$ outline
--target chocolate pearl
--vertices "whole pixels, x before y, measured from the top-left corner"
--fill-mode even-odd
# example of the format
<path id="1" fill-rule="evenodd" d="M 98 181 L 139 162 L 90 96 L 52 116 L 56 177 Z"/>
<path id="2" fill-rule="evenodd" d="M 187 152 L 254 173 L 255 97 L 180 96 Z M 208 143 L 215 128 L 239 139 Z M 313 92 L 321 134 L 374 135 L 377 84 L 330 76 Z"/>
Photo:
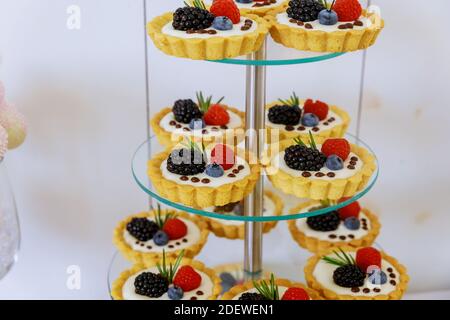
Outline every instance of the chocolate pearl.
<path id="1" fill-rule="evenodd" d="M 336 118 L 332 117 L 328 120 L 331 122 L 335 121 L 335 119 Z"/>
<path id="2" fill-rule="evenodd" d="M 206 178 L 205 178 L 200 181 L 205 184 L 206 184 L 210 183 L 210 179 Z"/>
<path id="3" fill-rule="evenodd" d="M 228 129 L 228 126 L 224 125 L 221 125 L 220 128 L 224 130 Z"/>
<path id="4" fill-rule="evenodd" d="M 368 222 L 367 221 L 367 219 L 365 218 L 361 218 L 361 221 L 364 223 Z M 389 271 L 390 268 L 386 269 Z"/>
<path id="5" fill-rule="evenodd" d="M 199 290 L 195 293 L 200 296 L 204 294 L 203 291 Z"/>
<path id="6" fill-rule="evenodd" d="M 231 173 L 227 175 L 229 176 L 227 177 L 234 178 L 236 177 L 236 175 Z"/>
<path id="7" fill-rule="evenodd" d="M 245 22 L 245 24 L 253 24 L 253 21 L 249 19 L 246 19 Z"/>
<path id="8" fill-rule="evenodd" d="M 328 126 L 330 124 L 328 122 L 324 122 L 323 125 Z"/>
<path id="9" fill-rule="evenodd" d="M 389 267 L 388 269 L 387 267 L 387 272 L 392 273 L 393 271 L 393 269 Z"/>
<path id="10" fill-rule="evenodd" d="M 241 27 L 242 32 L 243 31 L 246 31 L 250 29 L 250 27 L 248 26 L 245 26 Z"/>
<path id="11" fill-rule="evenodd" d="M 393 273 L 391 273 L 389 274 L 390 278 L 396 278 L 396 275 Z"/>
<path id="12" fill-rule="evenodd" d="M 180 244 L 181 246 L 181 243 L 177 241 L 175 244 L 179 246 Z"/>
<path id="13" fill-rule="evenodd" d="M 196 31 L 192 29 L 190 29 L 186 31 L 187 34 L 191 34 L 196 33 Z"/>
<path id="14" fill-rule="evenodd" d="M 177 124 L 176 127 L 178 129 L 180 129 L 182 126 L 179 124 Z"/>
<path id="15" fill-rule="evenodd" d="M 204 29 L 201 29 L 199 30 L 198 31 L 199 34 L 204 34 L 208 33 L 208 31 Z"/>
<path id="16" fill-rule="evenodd" d="M 313 29 L 313 27 L 310 23 L 306 23 L 305 26 L 306 29 Z"/>
<path id="17" fill-rule="evenodd" d="M 368 288 L 364 288 L 363 291 L 363 293 L 367 293 L 365 294 L 370 293 L 370 289 Z"/>
<path id="18" fill-rule="evenodd" d="M 139 243 L 139 241 L 136 241 L 135 244 L 138 245 Z"/>
<path id="19" fill-rule="evenodd" d="M 352 234 L 350 234 L 349 233 L 348 238 L 353 239 L 356 237 Z"/>
<path id="20" fill-rule="evenodd" d="M 184 181 L 188 181 L 190 179 L 186 176 L 182 176 L 181 175 L 180 180 Z"/>
<path id="21" fill-rule="evenodd" d="M 362 27 L 364 25 L 362 21 L 356 20 L 356 22 L 355 20 L 353 24 L 354 26 L 358 26 Z"/>
<path id="22" fill-rule="evenodd" d="M 290 131 L 292 131 L 296 128 L 292 127 L 294 126 L 289 125 L 285 126 L 285 130 Z"/>
<path id="23" fill-rule="evenodd" d="M 377 293 L 381 292 L 381 289 L 377 288 L 374 288 L 373 291 Z"/>
<path id="24" fill-rule="evenodd" d="M 315 128 L 312 128 L 313 133 L 314 132 L 318 132 L 320 129 L 317 127 L 313 127 Z"/>
<path id="25" fill-rule="evenodd" d="M 239 170 L 238 169 L 234 169 L 233 168 L 232 173 L 237 174 L 239 173 Z"/>
<path id="26" fill-rule="evenodd" d="M 246 168 L 242 165 L 239 165 L 238 167 L 238 171 L 239 169 L 240 171 Z"/>
<path id="27" fill-rule="evenodd" d="M 358 160 L 358 158 L 354 156 L 352 156 L 350 160 L 353 161 L 357 162 Z"/>
<path id="28" fill-rule="evenodd" d="M 208 130 L 204 129 L 202 130 L 202 134 L 207 134 L 208 132 Z"/>
<path id="29" fill-rule="evenodd" d="M 327 178 L 328 177 L 332 178 L 335 177 L 335 173 L 331 172 L 328 172 L 327 174 Z"/>
<path id="30" fill-rule="evenodd" d="M 173 120 L 169 122 L 169 125 L 174 126 L 176 125 L 176 121 L 173 121 Z"/>
<path id="31" fill-rule="evenodd" d="M 328 237 L 331 239 L 335 239 L 338 237 L 334 234 L 330 234 Z"/>
<path id="32" fill-rule="evenodd" d="M 395 286 L 397 284 L 395 280 L 391 280 L 390 283 L 391 285 Z"/>
<path id="33" fill-rule="evenodd" d="M 213 34 L 217 34 L 217 31 L 215 30 L 208 30 L 208 34 L 213 35 Z"/>
<path id="34" fill-rule="evenodd" d="M 186 127 L 184 127 L 183 130 L 187 132 L 191 131 L 190 128 Z"/>
<path id="35" fill-rule="evenodd" d="M 338 26 L 338 29 L 344 30 L 342 29 L 347 29 L 347 28 L 346 24 L 342 24 Z"/>
<path id="36" fill-rule="evenodd" d="M 272 4 L 275 4 L 276 2 L 276 0 L 270 0 L 271 5 Z"/>
<path id="37" fill-rule="evenodd" d="M 147 249 L 151 250 L 152 248 L 152 246 L 147 246 Z"/>
<path id="38" fill-rule="evenodd" d="M 342 240 L 346 240 L 346 236 L 342 235 L 338 237 L 340 238 L 338 239 Z"/>
<path id="39" fill-rule="evenodd" d="M 289 22 L 294 23 L 298 22 L 296 20 L 291 18 L 290 20 L 289 18 Z"/>
<path id="40" fill-rule="evenodd" d="M 351 287 L 351 291 L 354 293 L 357 293 L 361 290 L 357 287 L 353 287 L 352 289 Z"/>
<path id="41" fill-rule="evenodd" d="M 194 296 L 189 299 L 191 300 L 197 300 L 197 297 Z"/>
<path id="42" fill-rule="evenodd" d="M 215 127 L 212 127 L 211 130 L 214 131 L 219 131 L 219 128 Z"/>
<path id="43" fill-rule="evenodd" d="M 299 131 L 303 131 L 307 129 L 303 126 L 300 126 L 296 129 Z"/>
<path id="44" fill-rule="evenodd" d="M 319 177 L 323 177 L 326 175 L 322 172 L 318 172 L 314 174 L 316 175 L 314 176 Z"/>
<path id="45" fill-rule="evenodd" d="M 311 173 L 306 171 L 302 173 L 302 176 L 306 178 L 311 177 Z"/>
<path id="46" fill-rule="evenodd" d="M 350 161 L 350 165 L 356 166 L 355 165 L 358 163 L 355 161 Z"/>
<path id="47" fill-rule="evenodd" d="M 196 177 L 192 177 L 191 180 L 193 183 L 197 183 L 200 182 L 200 179 Z"/>
<path id="48" fill-rule="evenodd" d="M 173 249 L 175 247 L 172 245 L 168 245 L 168 248 Z"/>
<path id="49" fill-rule="evenodd" d="M 347 168 L 351 170 L 354 170 L 355 168 L 356 167 L 352 165 L 348 165 Z"/>
<path id="50" fill-rule="evenodd" d="M 185 238 L 181 240 L 183 241 L 181 242 L 187 243 L 189 241 Z"/>
<path id="51" fill-rule="evenodd" d="M 363 226 L 362 229 L 366 231 L 368 230 L 368 227 L 367 226 Z"/>
<path id="52" fill-rule="evenodd" d="M 304 26 L 304 23 L 301 21 L 297 21 L 297 25 L 300 26 Z"/>
<path id="53" fill-rule="evenodd" d="M 140 246 L 143 247 L 146 245 L 144 243 L 140 243 Z"/>

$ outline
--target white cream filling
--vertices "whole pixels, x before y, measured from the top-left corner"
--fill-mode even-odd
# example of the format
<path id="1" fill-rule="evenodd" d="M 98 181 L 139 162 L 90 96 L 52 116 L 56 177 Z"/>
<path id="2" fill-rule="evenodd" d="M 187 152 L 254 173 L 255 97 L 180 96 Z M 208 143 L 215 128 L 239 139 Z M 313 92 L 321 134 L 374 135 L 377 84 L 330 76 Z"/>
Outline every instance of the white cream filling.
<path id="1" fill-rule="evenodd" d="M 268 216 L 275 215 L 275 213 L 276 207 L 274 202 L 271 198 L 266 195 L 264 197 L 264 207 L 263 216 Z M 209 219 L 215 220 L 225 225 L 235 225 L 237 226 L 242 225 L 245 223 L 242 221 L 230 220 L 215 218 L 211 218 Z M 205 209 L 205 211 L 212 212 L 214 212 L 215 207 L 210 207 Z M 225 213 L 224 215 L 235 215 L 232 213 Z"/>
<path id="2" fill-rule="evenodd" d="M 311 134 L 316 134 L 321 131 L 331 129 L 337 126 L 342 124 L 343 121 L 342 121 L 341 117 L 334 112 L 330 110 L 329 111 L 327 116 L 325 120 L 320 120 L 318 125 L 315 127 L 319 129 L 317 132 L 311 131 L 313 133 Z M 267 126 L 274 129 L 278 129 L 281 131 L 286 131 L 286 125 L 282 124 L 277 124 L 270 122 L 269 117 L 268 119 L 269 109 L 266 109 L 266 126 Z M 308 133 L 310 129 L 312 131 L 312 127 L 308 127 L 304 126 L 307 129 L 302 131 L 297 130 L 298 127 L 303 126 L 300 121 L 298 124 L 293 126 L 295 129 L 295 131 L 306 133 Z M 334 118 L 335 120 L 331 122 L 327 120 L 331 118 Z M 323 124 L 328 122 L 328 125 Z"/>
<path id="3" fill-rule="evenodd" d="M 127 244 L 135 251 L 146 253 L 154 252 L 158 253 L 162 253 L 163 249 L 167 252 L 175 251 L 184 249 L 198 242 L 200 238 L 200 231 L 196 224 L 188 219 L 178 218 L 186 224 L 187 228 L 187 234 L 181 239 L 174 240 L 170 240 L 167 244 L 163 246 L 159 246 L 154 243 L 153 239 L 149 240 L 145 242 L 140 241 L 133 237 L 125 228 L 123 232 L 124 239 Z M 187 242 L 184 242 L 181 240 L 186 238 Z"/>
<path id="4" fill-rule="evenodd" d="M 362 168 L 364 163 L 357 155 L 351 152 L 347 158 L 344 162 L 344 166 L 343 169 L 335 171 L 328 169 L 325 165 L 318 171 L 309 171 L 313 175 L 307 179 L 327 180 L 336 179 L 345 179 L 354 176 Z M 271 163 L 274 168 L 278 168 L 292 176 L 297 177 L 301 177 L 304 171 L 295 170 L 287 166 L 286 162 L 284 160 L 285 151 L 282 151 L 272 158 Z M 350 163 L 352 157 L 357 157 L 358 161 L 356 162 L 355 169 L 351 170 L 346 167 L 351 164 Z M 315 174 L 317 172 L 321 172 L 325 174 L 323 177 L 316 177 Z M 326 175 L 330 172 L 334 172 L 335 176 L 331 178 Z M 320 150 L 321 149 L 321 145 L 317 145 L 317 149 Z"/>
<path id="5" fill-rule="evenodd" d="M 277 0 L 276 3 L 271 4 L 259 7 L 254 7 L 254 6 L 257 2 L 244 3 L 240 3 L 234 0 L 234 1 L 238 8 L 243 9 L 247 9 L 254 10 L 262 8 L 272 8 L 280 5 L 285 1 L 283 0 Z M 211 5 L 213 1 L 211 0 L 207 0 L 204 2 L 208 5 Z"/>
<path id="6" fill-rule="evenodd" d="M 313 237 L 324 241 L 335 242 L 344 241 L 340 239 L 339 240 L 339 236 L 346 236 L 348 241 L 362 238 L 367 235 L 371 227 L 370 221 L 368 217 L 361 211 L 359 215 L 359 220 L 366 219 L 368 231 L 362 228 L 362 221 L 359 230 L 351 230 L 345 227 L 344 222 L 345 221 L 341 221 L 337 229 L 333 231 L 317 231 L 310 228 L 306 222 L 307 219 L 300 219 L 296 221 L 296 225 L 299 231 L 300 231 L 309 237 Z M 303 208 L 303 212 L 308 212 L 308 210 L 318 206 L 316 205 L 311 205 L 304 209 Z M 332 234 L 336 235 L 337 237 L 333 239 L 328 237 Z M 353 239 L 349 239 L 348 235 L 352 235 L 355 237 Z"/>
<path id="7" fill-rule="evenodd" d="M 189 124 L 180 123 L 176 121 L 173 113 L 169 112 L 161 119 L 160 123 L 160 127 L 164 129 L 165 131 L 170 132 L 176 135 L 189 136 L 214 137 L 218 137 L 222 135 L 226 132 L 226 129 L 221 129 L 220 126 L 207 125 L 205 128 L 194 130 L 189 129 Z M 238 128 L 243 127 L 242 119 L 239 115 L 229 110 L 227 110 L 230 117 L 230 121 L 226 126 L 230 129 L 234 129 Z M 180 128 L 176 128 L 176 126 L 169 124 L 173 121 L 175 121 L 177 125 L 181 126 Z M 204 134 L 201 132 L 206 129 L 209 133 Z M 190 131 L 186 131 L 187 127 Z M 217 129 L 213 131 L 212 128 Z"/>
<path id="8" fill-rule="evenodd" d="M 312 25 L 313 29 L 308 29 L 311 31 L 315 30 L 317 31 L 332 32 L 337 31 L 341 31 L 345 32 L 350 29 L 339 29 L 338 26 L 342 24 L 351 23 L 349 22 L 339 22 L 334 25 L 324 25 L 320 24 L 319 20 L 309 22 L 305 22 L 305 24 L 308 23 Z M 284 12 L 277 15 L 276 17 L 279 24 L 283 24 L 293 28 L 298 28 L 305 29 L 305 26 L 300 26 L 289 21 L 292 18 L 289 18 L 286 12 Z M 362 22 L 364 26 L 354 26 L 354 30 L 360 30 L 364 29 L 369 28 L 372 24 L 371 20 L 365 17 L 361 16 L 358 20 Z"/>
<path id="9" fill-rule="evenodd" d="M 206 30 L 214 30 L 218 33 L 212 34 L 189 33 L 179 30 L 175 30 L 172 25 L 172 21 L 166 24 L 162 29 L 162 33 L 167 35 L 176 37 L 181 38 L 185 38 L 189 39 L 194 38 L 201 38 L 226 37 L 236 36 L 255 32 L 258 26 L 258 23 L 251 19 L 241 16 L 241 20 L 238 24 L 234 24 L 232 30 L 215 30 L 212 26 Z M 241 29 L 245 24 L 246 19 L 254 21 L 252 25 L 248 30 L 243 31 Z"/>
<path id="10" fill-rule="evenodd" d="M 400 281 L 400 274 L 389 262 L 383 259 L 381 269 L 387 274 L 387 282 L 382 285 L 372 285 L 367 276 L 364 284 L 357 293 L 352 292 L 351 288 L 347 288 L 341 287 L 334 283 L 333 276 L 333 271 L 339 267 L 320 260 L 314 268 L 313 274 L 314 278 L 324 287 L 340 295 L 363 296 L 370 296 L 385 295 L 390 293 L 395 290 Z M 370 289 L 370 292 L 366 293 L 363 292 L 364 287 Z M 346 252 L 354 257 L 356 256 L 355 252 Z M 393 279 L 397 285 L 393 285 L 389 282 Z M 375 292 L 373 288 L 378 288 L 380 292 Z M 392 268 L 393 272 L 389 272 L 387 270 L 388 268 Z M 391 273 L 395 274 L 395 278 L 390 277 Z M 334 257 L 334 255 L 329 255 L 330 257 Z"/>
<path id="11" fill-rule="evenodd" d="M 162 174 L 165 179 L 170 180 L 182 185 L 190 185 L 200 187 L 218 187 L 227 184 L 236 182 L 241 180 L 250 175 L 251 172 L 249 164 L 243 158 L 236 156 L 236 160 L 234 166 L 230 169 L 225 171 L 224 175 L 218 178 L 214 178 L 209 176 L 204 172 L 196 175 L 188 176 L 189 179 L 187 181 L 183 181 L 180 179 L 180 175 L 172 173 L 167 170 L 167 159 L 162 162 L 160 167 Z M 239 173 L 235 174 L 235 177 L 229 177 L 228 174 L 232 174 L 233 170 L 239 168 L 237 167 L 241 165 L 245 167 Z M 195 183 L 190 180 L 194 177 L 198 178 L 200 182 Z M 200 181 L 204 179 L 208 179 L 211 181 L 206 184 Z"/>
<path id="12" fill-rule="evenodd" d="M 152 298 L 136 294 L 134 284 L 135 278 L 140 274 L 144 272 L 152 272 L 157 274 L 159 273 L 156 266 L 139 272 L 127 279 L 122 288 L 122 293 L 124 300 L 170 300 L 168 296 L 167 292 L 158 298 Z M 195 296 L 199 300 L 205 300 L 213 294 L 213 283 L 209 276 L 203 272 L 195 270 L 202 278 L 200 287 L 188 292 L 184 292 L 182 300 L 189 300 Z M 196 293 L 201 290 L 203 293 L 201 296 Z"/>

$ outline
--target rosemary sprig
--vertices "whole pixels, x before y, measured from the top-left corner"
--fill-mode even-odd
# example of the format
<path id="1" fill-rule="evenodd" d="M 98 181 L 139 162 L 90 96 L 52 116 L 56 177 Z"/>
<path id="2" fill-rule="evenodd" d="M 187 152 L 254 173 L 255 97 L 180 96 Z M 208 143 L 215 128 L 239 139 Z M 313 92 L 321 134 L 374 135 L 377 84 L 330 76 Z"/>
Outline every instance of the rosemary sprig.
<path id="1" fill-rule="evenodd" d="M 199 146 L 199 144 L 190 139 L 187 139 L 181 144 L 188 149 L 193 150 L 195 150 L 201 153 L 204 153 L 205 148 L 203 140 L 202 141 L 201 146 Z"/>
<path id="2" fill-rule="evenodd" d="M 190 7 L 192 6 L 198 8 L 206 10 L 206 6 L 202 0 L 192 0 L 191 3 L 184 1 L 185 6 Z"/>
<path id="3" fill-rule="evenodd" d="M 300 136 L 298 137 L 293 139 L 295 143 L 301 146 L 305 146 L 306 148 L 306 144 L 301 140 Z"/>
<path id="4" fill-rule="evenodd" d="M 314 138 L 310 130 L 309 133 L 309 144 L 312 149 L 317 150 L 317 146 L 315 142 Z M 306 145 L 302 140 L 300 136 L 298 137 L 293 139 L 295 143 L 301 146 L 306 146 Z"/>
<path id="5" fill-rule="evenodd" d="M 332 4 L 331 5 L 331 6 L 328 5 L 328 1 L 326 0 L 322 0 L 322 3 L 326 9 L 330 12 L 332 10 L 336 0 L 333 0 Z"/>
<path id="6" fill-rule="evenodd" d="M 212 103 L 212 95 L 209 96 L 205 98 L 203 95 L 204 94 L 200 91 L 198 92 L 196 92 L 197 102 L 200 110 L 204 113 L 206 113 L 211 105 Z M 219 104 L 223 101 L 225 97 L 221 97 L 215 104 Z"/>
<path id="7" fill-rule="evenodd" d="M 161 214 L 161 208 L 159 204 L 158 203 L 157 211 L 155 215 L 155 221 L 159 228 L 162 229 L 167 221 L 170 219 L 174 218 L 176 215 L 176 213 L 174 212 L 169 212 L 163 216 Z"/>
<path id="8" fill-rule="evenodd" d="M 184 250 L 181 251 L 176 260 L 174 264 L 170 263 L 167 267 L 166 260 L 166 256 L 165 251 L 163 248 L 162 266 L 158 261 L 157 266 L 158 270 L 161 275 L 162 276 L 167 279 L 169 283 L 172 283 L 175 275 L 178 269 L 184 254 Z"/>
<path id="9" fill-rule="evenodd" d="M 326 256 L 325 256 L 321 259 L 330 264 L 339 266 L 354 265 L 356 264 L 355 259 L 350 255 L 346 253 L 340 248 L 339 249 L 340 253 L 336 251 L 333 251 L 337 258 L 334 258 Z"/>
<path id="10" fill-rule="evenodd" d="M 268 284 L 265 280 L 261 280 L 258 284 L 256 281 L 253 281 L 253 284 L 256 290 L 267 299 L 270 300 L 279 300 L 279 289 L 277 285 L 275 283 L 275 279 L 274 274 L 271 274 L 270 282 Z"/>
<path id="11" fill-rule="evenodd" d="M 299 97 L 295 94 L 297 93 L 293 92 L 293 93 L 288 100 L 278 99 L 278 101 L 284 105 L 292 106 L 299 106 Z"/>

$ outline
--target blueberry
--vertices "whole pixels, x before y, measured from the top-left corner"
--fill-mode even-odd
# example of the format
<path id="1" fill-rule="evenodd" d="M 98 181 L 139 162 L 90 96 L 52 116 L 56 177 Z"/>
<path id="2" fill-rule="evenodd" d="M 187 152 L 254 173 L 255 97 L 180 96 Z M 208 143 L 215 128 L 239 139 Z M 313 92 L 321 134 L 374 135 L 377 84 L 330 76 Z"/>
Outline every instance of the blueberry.
<path id="1" fill-rule="evenodd" d="M 201 119 L 195 118 L 197 119 L 192 119 L 189 124 L 189 128 L 192 130 L 198 130 L 202 129 L 206 127 L 206 125 L 203 119 Z"/>
<path id="2" fill-rule="evenodd" d="M 342 159 L 336 155 L 330 155 L 327 159 L 325 164 L 328 169 L 335 171 L 343 169 L 344 165 L 344 163 Z"/>
<path id="3" fill-rule="evenodd" d="M 169 238 L 167 234 L 164 231 L 160 230 L 158 231 L 157 231 L 153 237 L 153 240 L 155 244 L 159 246 L 163 246 L 167 244 L 169 242 Z"/>
<path id="4" fill-rule="evenodd" d="M 249 4 L 247 3 L 251 3 L 255 0 L 236 0 L 236 2 L 240 3 Z"/>
<path id="5" fill-rule="evenodd" d="M 223 284 L 228 284 L 232 286 L 236 285 L 237 282 L 233 275 L 227 272 L 224 272 L 220 274 L 220 278 Z"/>
<path id="6" fill-rule="evenodd" d="M 344 220 L 344 225 L 347 229 L 352 230 L 358 230 L 360 227 L 360 221 L 358 218 L 354 217 L 349 217 Z"/>
<path id="7" fill-rule="evenodd" d="M 369 273 L 369 281 L 374 285 L 382 285 L 386 283 L 387 281 L 387 274 L 380 269 L 378 268 L 373 270 Z"/>
<path id="8" fill-rule="evenodd" d="M 325 9 L 319 12 L 319 23 L 323 25 L 333 25 L 337 24 L 338 20 L 338 16 L 336 12 L 332 10 Z"/>
<path id="9" fill-rule="evenodd" d="M 183 290 L 180 287 L 176 286 L 170 286 L 168 290 L 168 297 L 172 300 L 181 300 L 184 294 Z"/>
<path id="10" fill-rule="evenodd" d="M 215 163 L 214 163 L 206 166 L 206 168 L 205 172 L 208 176 L 216 178 L 220 177 L 224 175 L 224 169 L 219 165 Z"/>
<path id="11" fill-rule="evenodd" d="M 233 24 L 231 20 L 227 17 L 223 16 L 218 16 L 220 17 L 216 17 L 213 22 L 213 28 L 217 29 L 218 30 L 230 30 L 233 28 Z"/>
<path id="12" fill-rule="evenodd" d="M 319 124 L 319 120 L 317 116 L 315 114 L 309 113 L 305 113 L 302 119 L 302 125 L 309 127 L 314 127 L 318 125 Z"/>

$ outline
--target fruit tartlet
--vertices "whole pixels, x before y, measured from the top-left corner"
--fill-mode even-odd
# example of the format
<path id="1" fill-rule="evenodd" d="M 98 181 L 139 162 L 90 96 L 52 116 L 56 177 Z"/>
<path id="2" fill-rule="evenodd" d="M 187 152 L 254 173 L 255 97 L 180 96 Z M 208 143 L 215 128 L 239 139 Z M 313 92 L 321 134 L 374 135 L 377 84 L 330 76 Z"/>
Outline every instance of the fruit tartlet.
<path id="1" fill-rule="evenodd" d="M 311 99 L 304 100 L 300 100 L 294 92 L 290 98 L 285 100 L 281 99 L 266 106 L 266 125 L 268 140 L 269 143 L 275 139 L 279 141 L 300 136 L 306 137 L 310 130 L 315 137 L 327 138 L 334 137 L 343 137 L 346 132 L 350 122 L 350 118 L 347 112 L 336 106 L 331 106 L 319 100 L 315 101 Z"/>
<path id="2" fill-rule="evenodd" d="M 404 266 L 398 263 L 396 259 L 372 247 L 366 247 L 358 249 L 346 247 L 331 250 L 321 255 L 317 255 L 310 258 L 305 267 L 305 277 L 309 287 L 318 291 L 324 298 L 332 300 L 397 300 L 401 299 L 407 288 L 409 277 Z"/>
<path id="3" fill-rule="evenodd" d="M 287 6 L 270 11 L 266 18 L 270 21 L 272 26 L 270 32 L 273 39 L 284 46 L 304 51 L 327 52 L 347 52 L 365 49 L 373 45 L 384 26 L 384 22 L 377 13 L 364 10 L 358 0 L 336 0 L 330 5 L 324 0 L 291 0 Z"/>
<path id="4" fill-rule="evenodd" d="M 153 19 L 147 26 L 148 33 L 157 48 L 169 55 L 197 60 L 217 60 L 249 54 L 260 49 L 270 26 L 266 20 L 256 15 L 248 14 L 241 15 L 233 0 L 216 0 L 208 11 L 202 0 L 194 0 L 191 4 L 185 3 L 186 7 L 180 7 L 174 13 L 169 12 Z"/>
<path id="5" fill-rule="evenodd" d="M 161 196 L 171 201 L 198 208 L 205 208 L 215 206 L 221 206 L 231 203 L 240 201 L 254 189 L 256 181 L 260 178 L 260 167 L 256 158 L 247 152 L 224 144 L 211 144 L 206 147 L 190 140 L 190 142 L 175 146 L 173 149 L 157 154 L 148 163 L 148 174 L 153 186 Z"/>
<path id="6" fill-rule="evenodd" d="M 245 223 L 242 221 L 211 218 L 205 218 L 208 224 L 209 229 L 217 236 L 229 239 L 244 239 L 245 231 Z M 264 200 L 264 206 L 263 215 L 269 216 L 278 216 L 282 214 L 283 204 L 281 199 L 273 193 L 269 191 L 265 191 Z M 243 201 L 232 203 L 223 206 L 218 206 L 206 208 L 205 211 L 217 213 L 224 215 L 241 216 L 244 214 L 243 209 Z M 268 233 L 277 225 L 277 221 L 263 222 L 263 233 Z"/>
<path id="7" fill-rule="evenodd" d="M 314 200 L 338 200 L 344 197 L 349 197 L 354 195 L 365 187 L 376 169 L 375 158 L 365 148 L 349 143 L 346 139 L 338 138 L 322 139 L 322 144 L 316 144 L 313 135 L 309 132 L 309 147 L 304 143 L 301 137 L 291 140 L 282 141 L 279 145 L 279 152 L 271 150 L 272 154 L 266 169 L 269 178 L 273 186 L 288 194 L 301 198 L 308 198 Z"/>
<path id="8" fill-rule="evenodd" d="M 280 300 L 322 300 L 318 292 L 305 286 L 305 285 L 284 279 L 276 279 L 272 273 L 270 279 L 257 281 L 249 281 L 243 284 L 239 285 L 233 287 L 222 296 L 221 300 L 261 301 Z"/>
<path id="9" fill-rule="evenodd" d="M 233 0 L 242 14 L 249 14 L 247 13 L 255 14 L 261 16 L 265 16 L 269 11 L 283 7 L 289 0 Z M 213 0 L 206 0 L 205 3 L 209 5 L 216 1 L 216 6 L 221 1 Z"/>
<path id="10" fill-rule="evenodd" d="M 161 259 L 157 262 L 153 260 L 146 262 L 137 263 L 132 268 L 121 273 L 118 279 L 113 283 L 111 295 L 114 300 L 215 300 L 221 292 L 220 280 L 216 275 L 214 271 L 205 267 L 203 263 L 183 257 L 182 251 L 176 259 L 170 258 L 166 258 L 164 254 Z"/>
<path id="11" fill-rule="evenodd" d="M 113 242 L 126 259 L 132 262 L 140 262 L 146 259 L 159 259 L 162 255 L 164 251 L 168 257 L 176 256 L 182 251 L 184 251 L 184 257 L 193 258 L 201 251 L 207 240 L 209 233 L 206 222 L 199 218 L 183 212 L 178 212 L 166 210 L 161 210 L 159 205 L 157 209 L 150 212 L 145 212 L 131 216 L 120 222 L 114 231 Z"/>
<path id="12" fill-rule="evenodd" d="M 153 117 L 151 121 L 151 126 L 161 144 L 165 146 L 172 146 L 187 136 L 202 140 L 206 144 L 214 141 L 219 140 L 225 143 L 236 144 L 243 138 L 245 122 L 244 113 L 234 108 L 225 105 L 221 103 L 225 97 L 220 98 L 216 103 L 212 103 L 212 96 L 205 98 L 201 92 L 197 92 L 197 103 L 190 99 L 181 99 L 174 102 L 173 108 L 164 108 Z M 237 138 L 241 135 L 241 139 Z"/>
<path id="13" fill-rule="evenodd" d="M 379 233 L 380 229 L 380 224 L 378 218 L 366 208 L 362 208 L 357 201 L 356 201 L 340 209 L 325 214 L 309 217 L 305 219 L 293 220 L 288 221 L 289 230 L 294 240 L 302 247 L 314 253 L 325 251 L 333 247 L 337 247 L 348 246 L 358 248 L 372 245 Z M 292 213 L 305 212 L 314 211 L 321 208 L 329 206 L 329 202 L 323 202 L 309 201 L 298 206 L 292 210 Z M 340 201 L 348 200 L 344 198 Z"/>

